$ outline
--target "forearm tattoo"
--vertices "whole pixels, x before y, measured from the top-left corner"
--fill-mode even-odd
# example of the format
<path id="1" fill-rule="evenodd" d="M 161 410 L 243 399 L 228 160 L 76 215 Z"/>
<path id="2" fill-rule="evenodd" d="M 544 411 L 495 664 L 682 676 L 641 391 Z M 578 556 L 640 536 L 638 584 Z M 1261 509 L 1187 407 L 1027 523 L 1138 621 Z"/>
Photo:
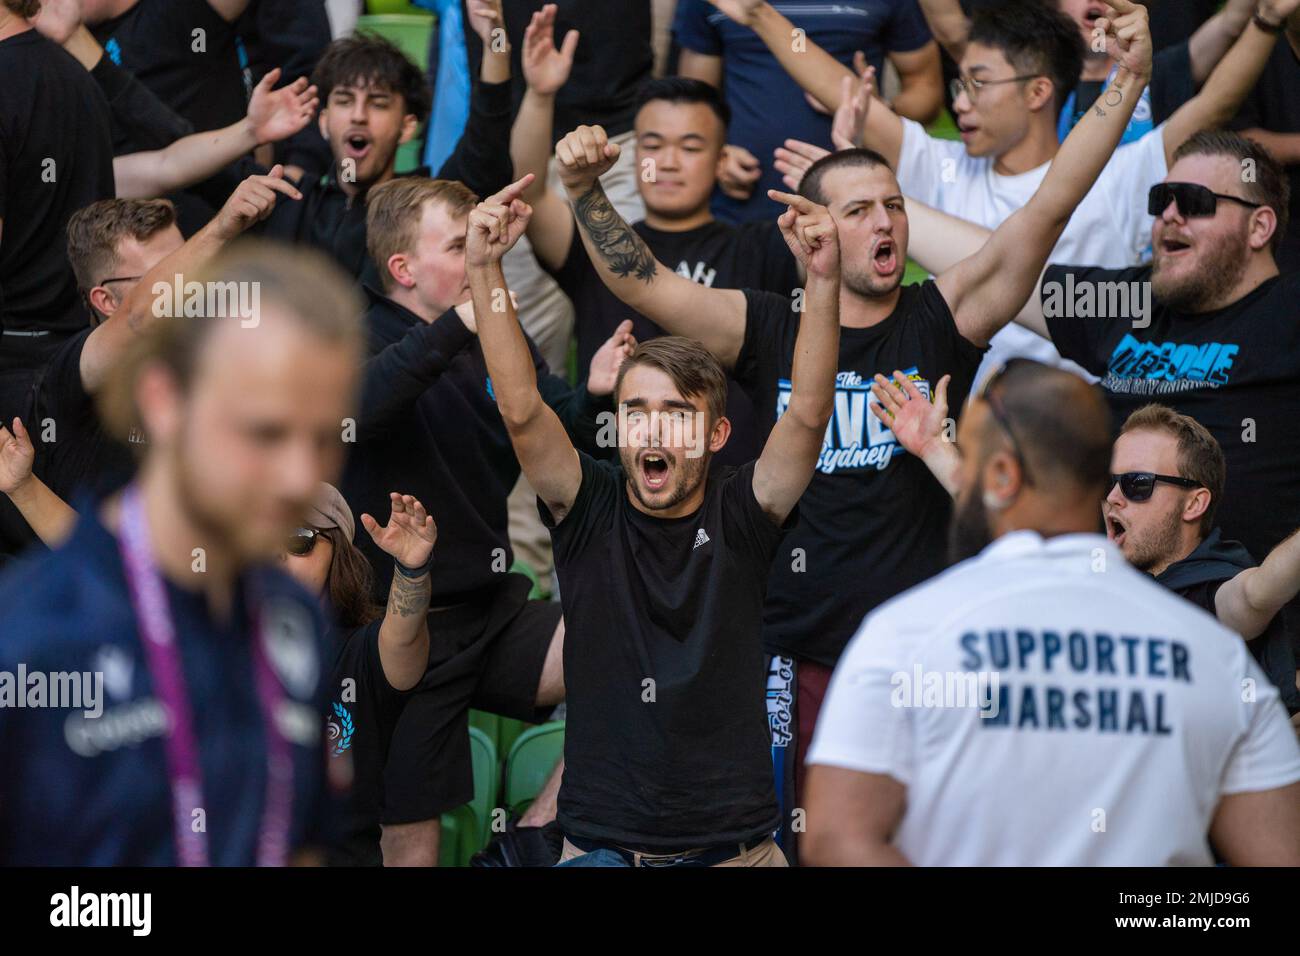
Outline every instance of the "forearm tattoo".
<path id="1" fill-rule="evenodd" d="M 418 579 L 412 579 L 395 572 L 392 579 L 388 603 L 388 613 L 403 618 L 424 614 L 428 609 L 431 592 L 431 576 L 427 574 Z"/>
<path id="2" fill-rule="evenodd" d="M 632 276 L 646 283 L 653 282 L 657 269 L 656 260 L 644 242 L 621 217 L 612 206 L 601 187 L 597 184 L 588 192 L 575 201 L 574 206 L 576 218 L 581 228 L 588 234 L 601 257 L 615 275 L 621 278 Z"/>

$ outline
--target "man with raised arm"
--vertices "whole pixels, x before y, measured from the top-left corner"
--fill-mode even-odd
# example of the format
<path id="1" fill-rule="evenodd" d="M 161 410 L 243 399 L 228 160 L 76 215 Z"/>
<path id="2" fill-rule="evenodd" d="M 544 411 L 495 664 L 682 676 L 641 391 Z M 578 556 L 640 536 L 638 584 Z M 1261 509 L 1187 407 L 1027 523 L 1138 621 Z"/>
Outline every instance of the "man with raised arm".
<path id="1" fill-rule="evenodd" d="M 785 240 L 808 272 L 804 318 L 793 346 L 786 408 L 756 462 L 709 471 L 709 458 L 726 444 L 731 428 L 724 414 L 726 379 L 719 361 L 699 344 L 673 335 L 641 343 L 623 365 L 617 382 L 619 465 L 576 452 L 559 420 L 537 391 L 534 365 L 506 290 L 500 259 L 525 231 L 532 209 L 519 198 L 531 179 L 527 176 L 482 204 L 470 215 L 466 259 L 479 333 L 501 414 L 552 537 L 568 632 L 564 652 L 568 721 L 558 820 L 567 835 L 563 861 L 582 859 L 584 865 L 681 866 L 780 866 L 786 863 L 772 836 L 780 821 L 772 780 L 762 700 L 761 616 L 769 567 L 813 473 L 832 409 L 839 334 L 840 266 L 837 226 L 827 209 L 801 197 L 774 192 L 771 197 L 790 206 L 779 220 Z"/>
<path id="2" fill-rule="evenodd" d="M 1009 322 L 1028 295 L 1075 207 L 1087 193 L 1119 141 L 1150 72 L 1150 43 L 1145 8 L 1113 0 L 1121 16 L 1100 22 L 1121 68 L 1098 102 L 1071 135 L 1035 195 L 973 255 L 927 283 L 902 288 L 910 222 L 897 180 L 885 159 L 869 150 L 845 150 L 812 166 L 802 183 L 803 196 L 828 207 L 838 226 L 844 252 L 840 307 L 841 335 L 834 416 L 813 481 L 802 502 L 801 517 L 773 568 L 763 626 L 766 648 L 774 656 L 768 688 L 775 754 L 799 764 L 832 668 L 863 615 L 882 602 L 944 568 L 949 499 L 921 462 L 902 452 L 893 435 L 867 411 L 873 374 L 902 368 L 928 394 L 931 381 L 948 371 L 959 393 L 968 391 L 990 337 Z M 560 171 L 592 261 L 614 294 L 671 333 L 693 337 L 702 342 L 749 392 L 756 406 L 783 414 L 803 299 L 701 287 L 657 263 L 637 233 L 614 213 L 597 180 L 618 155 L 598 127 L 571 132 L 557 147 Z M 797 783 L 782 787 L 796 807 Z"/>

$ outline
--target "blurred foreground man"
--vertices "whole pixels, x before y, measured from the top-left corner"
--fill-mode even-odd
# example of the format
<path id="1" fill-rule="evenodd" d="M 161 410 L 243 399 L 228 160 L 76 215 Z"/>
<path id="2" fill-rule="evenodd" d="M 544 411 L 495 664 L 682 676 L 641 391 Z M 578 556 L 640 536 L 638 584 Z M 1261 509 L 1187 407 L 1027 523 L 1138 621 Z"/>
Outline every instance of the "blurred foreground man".
<path id="1" fill-rule="evenodd" d="M 961 420 L 958 442 L 964 449 L 951 537 L 955 559 L 971 558 L 868 615 L 835 673 L 809 755 L 807 861 L 816 864 L 1024 865 L 1208 865 L 1212 859 L 1207 839 L 1230 865 L 1300 864 L 1300 750 L 1277 695 L 1239 638 L 1205 613 L 1130 567 L 1113 544 L 1097 533 L 1097 502 L 1107 488 L 1111 450 L 1109 412 L 1100 394 L 1071 374 L 1022 360 L 992 378 Z"/>
<path id="2" fill-rule="evenodd" d="M 294 530 L 303 524 L 321 481 L 335 477 L 342 455 L 340 425 L 353 411 L 360 354 L 360 304 L 344 278 L 322 256 L 252 245 L 213 262 L 200 288 L 236 288 L 244 303 L 215 310 L 157 323 L 141 336 L 99 395 L 106 423 L 120 436 L 141 426 L 149 443 L 135 480 L 119 496 L 77 508 L 82 517 L 66 545 L 18 566 L 1 579 L 0 706 L 0 862 L 12 865 L 284 865 L 303 847 L 317 846 L 324 788 L 323 722 L 324 635 L 316 600 L 274 565 Z"/>

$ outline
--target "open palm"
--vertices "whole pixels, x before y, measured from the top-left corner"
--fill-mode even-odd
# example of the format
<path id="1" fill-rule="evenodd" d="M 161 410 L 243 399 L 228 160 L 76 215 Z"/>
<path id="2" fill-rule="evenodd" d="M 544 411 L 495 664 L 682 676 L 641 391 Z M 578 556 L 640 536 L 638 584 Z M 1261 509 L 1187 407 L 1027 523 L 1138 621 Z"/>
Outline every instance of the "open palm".
<path id="1" fill-rule="evenodd" d="M 361 516 L 362 523 L 378 547 L 399 563 L 410 568 L 420 568 L 430 559 L 437 536 L 436 525 L 419 500 L 409 495 L 390 493 L 391 514 L 387 525 L 381 527 L 374 518 L 367 514 Z"/>
<path id="2" fill-rule="evenodd" d="M 33 444 L 21 421 L 15 417 L 13 421 L 13 432 L 0 424 L 0 492 L 11 493 L 19 487 L 31 477 L 35 454 Z"/>

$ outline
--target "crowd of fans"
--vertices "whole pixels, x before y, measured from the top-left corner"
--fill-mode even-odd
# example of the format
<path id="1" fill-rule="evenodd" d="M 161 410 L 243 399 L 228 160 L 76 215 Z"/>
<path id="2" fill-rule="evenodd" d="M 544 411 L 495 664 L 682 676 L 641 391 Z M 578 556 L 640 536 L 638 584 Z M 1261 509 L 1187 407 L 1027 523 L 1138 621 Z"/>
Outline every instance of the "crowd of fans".
<path id="1" fill-rule="evenodd" d="M 841 864 L 1300 864 L 1300 230 L 1288 231 L 1300 168 L 1300 0 L 780 0 L 416 0 L 438 16 L 427 66 L 358 23 L 359 0 L 0 0 L 0 861 L 17 864 L 436 865 L 444 815 L 472 798 L 471 708 L 527 722 L 565 720 L 564 755 L 526 812 L 499 825 L 479 865 L 762 866 Z M 431 164 L 405 169 L 404 146 Z"/>

